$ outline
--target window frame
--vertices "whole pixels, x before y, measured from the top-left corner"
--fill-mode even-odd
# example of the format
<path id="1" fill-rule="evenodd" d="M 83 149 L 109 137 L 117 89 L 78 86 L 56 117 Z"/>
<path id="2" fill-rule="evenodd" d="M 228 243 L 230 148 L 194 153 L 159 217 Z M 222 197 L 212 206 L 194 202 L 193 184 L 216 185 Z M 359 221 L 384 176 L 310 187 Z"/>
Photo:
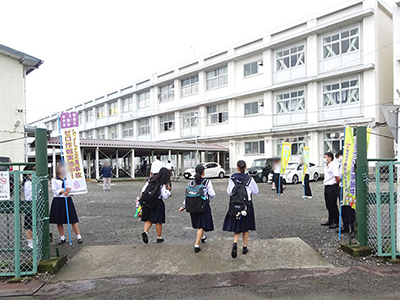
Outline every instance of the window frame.
<path id="1" fill-rule="evenodd" d="M 255 101 L 244 103 L 244 115 L 245 117 L 249 117 L 258 115 L 262 114 L 260 112 L 260 103 L 259 105 L 260 99 L 259 101 Z M 250 114 L 246 114 L 246 105 L 250 105 L 251 109 L 252 109 L 254 104 L 256 104 L 257 108 L 257 112 L 256 113 L 252 112 Z"/>
<path id="2" fill-rule="evenodd" d="M 126 122 L 122 124 L 122 137 L 125 138 L 133 137 L 134 135 L 134 126 L 133 122 Z M 130 127 L 127 126 L 131 125 L 130 126 Z"/>
<path id="3" fill-rule="evenodd" d="M 171 114 L 167 114 L 160 116 L 160 133 L 175 131 L 175 114 L 173 113 L 169 113 Z M 168 128 L 169 129 L 165 130 L 165 125 L 168 124 Z M 168 118 L 165 120 L 163 120 L 163 118 Z M 170 119 L 171 115 L 173 117 Z M 172 125 L 172 129 L 171 127 Z"/>
<path id="4" fill-rule="evenodd" d="M 243 64 L 243 77 L 246 78 L 256 75 L 260 73 L 259 70 L 259 60 L 255 60 L 257 61 L 253 61 L 248 63 Z M 251 72 L 251 68 L 252 70 L 251 65 L 254 64 L 255 64 L 256 68 L 256 72 L 252 73 Z M 250 73 L 246 75 L 246 66 L 249 66 L 250 68 Z"/>
<path id="5" fill-rule="evenodd" d="M 137 93 L 137 105 L 138 109 L 147 108 L 145 107 L 150 107 L 150 89 L 145 91 L 144 91 L 140 93 Z M 144 106 L 141 106 L 141 103 L 144 103 Z M 141 96 L 143 95 L 143 97 L 141 100 Z"/>
<path id="6" fill-rule="evenodd" d="M 199 76 L 198 74 L 193 76 L 185 78 L 186 79 L 181 79 L 181 97 L 185 97 L 200 93 L 199 92 Z M 189 81 L 188 83 L 184 83 L 185 81 Z"/>
<path id="7" fill-rule="evenodd" d="M 96 139 L 106 139 L 106 132 L 104 127 L 100 128 L 97 128 L 96 131 Z M 101 130 L 101 134 L 99 133 Z"/>
<path id="8" fill-rule="evenodd" d="M 253 140 L 251 141 L 245 141 L 244 144 L 244 154 L 245 156 L 264 155 L 265 153 L 265 141 L 263 140 Z M 253 150 L 253 147 L 256 143 L 257 145 L 257 151 L 253 151 L 256 149 Z M 249 145 L 250 147 L 249 151 L 247 150 L 247 146 L 245 145 Z"/>
<path id="9" fill-rule="evenodd" d="M 132 112 L 133 110 L 133 97 L 127 97 L 122 99 L 122 111 L 123 113 Z"/>
<path id="10" fill-rule="evenodd" d="M 102 106 L 98 106 L 96 110 L 96 115 L 97 119 L 104 119 L 106 116 L 105 105 L 100 105 Z"/>
<path id="11" fill-rule="evenodd" d="M 275 93 L 275 97 L 276 115 L 288 114 L 297 113 L 305 113 L 305 112 L 307 108 L 307 102 L 306 91 L 305 87 L 299 87 L 297 88 L 293 88 L 282 91 L 278 91 Z M 296 109 L 292 110 L 293 106 L 292 103 L 293 101 L 297 101 Z M 303 102 L 302 109 L 297 109 L 300 107 L 299 102 L 301 101 Z M 281 105 L 279 104 L 284 102 L 288 103 L 286 104 L 288 105 Z M 283 108 L 286 107 L 288 111 L 283 111 L 282 108 Z M 279 99 L 279 97 L 285 97 L 285 95 L 288 95 L 288 97 Z M 301 91 L 302 95 L 298 95 Z M 297 95 L 292 95 L 295 94 Z"/>
<path id="12" fill-rule="evenodd" d="M 175 96 L 174 93 L 174 83 L 170 83 L 159 87 L 160 92 L 159 92 L 158 96 L 160 104 L 161 103 L 167 102 L 169 101 L 173 101 Z"/>
<path id="13" fill-rule="evenodd" d="M 109 133 L 110 139 L 117 139 L 118 137 L 118 126 L 116 125 L 111 125 L 109 128 Z M 115 131 L 113 131 L 113 128 L 115 128 Z"/>
<path id="14" fill-rule="evenodd" d="M 113 101 L 108 104 L 108 115 L 110 116 L 114 116 L 118 115 L 119 112 L 118 101 Z"/>
<path id="15" fill-rule="evenodd" d="M 87 124 L 88 123 L 95 121 L 94 120 L 94 109 L 92 108 L 88 110 L 86 110 L 85 119 Z"/>
<path id="16" fill-rule="evenodd" d="M 189 111 L 185 111 L 181 112 L 181 127 L 182 129 L 187 128 L 194 128 L 199 127 L 199 111 L 197 110 L 193 110 Z M 188 124 L 191 126 L 186 126 L 184 125 Z M 184 122 L 188 120 L 191 120 L 188 122 Z M 192 125 L 195 124 L 194 126 Z"/>
<path id="17" fill-rule="evenodd" d="M 342 108 L 343 106 L 358 105 L 361 103 L 361 78 L 359 73 L 357 76 L 353 76 L 339 77 L 328 81 L 322 82 L 322 101 L 323 101 L 322 105 L 323 109 L 328 109 L 338 107 Z M 329 103 L 333 103 L 328 105 L 327 104 L 326 97 L 329 98 L 329 97 L 325 95 L 329 95 L 329 94 L 333 95 L 334 94 L 338 95 L 340 99 L 334 99 L 337 97 L 330 97 L 333 99 L 328 99 Z M 348 98 L 345 103 L 343 100 L 344 93 L 345 91 Z M 343 87 L 344 83 L 349 83 L 349 87 Z M 357 101 L 351 101 L 351 99 L 355 99 L 354 96 L 358 96 Z M 357 81 L 356 85 L 352 85 L 353 81 Z M 338 88 L 334 89 L 334 85 L 338 85 Z M 332 87 L 328 90 L 325 90 L 328 86 Z M 355 92 L 354 94 L 351 92 Z"/>
<path id="18" fill-rule="evenodd" d="M 322 46 L 322 59 L 323 61 L 339 57 L 340 56 L 351 54 L 360 51 L 361 42 L 360 44 L 361 35 L 360 33 L 361 29 L 359 22 L 355 25 L 337 28 L 336 30 L 332 31 L 326 33 L 321 36 Z M 343 42 L 349 41 L 348 50 L 349 51 L 343 52 Z M 337 55 L 331 47 L 328 48 L 329 44 L 331 46 L 334 44 L 338 44 L 338 51 Z M 354 42 L 357 41 L 357 49 L 351 50 L 352 46 L 354 47 Z M 348 36 L 343 37 L 343 33 L 349 32 Z M 351 31 L 353 31 L 356 30 L 355 34 L 351 35 Z M 332 51 L 335 55 L 328 56 Z M 333 39 L 337 34 L 338 38 L 334 40 Z M 351 41 L 352 38 L 354 41 Z M 329 39 L 329 41 L 326 40 Z"/>
<path id="19" fill-rule="evenodd" d="M 150 135 L 151 132 L 150 127 L 150 118 L 146 118 L 138 120 L 137 127 L 138 125 L 138 136 L 141 136 Z M 146 124 L 141 124 L 142 122 L 146 122 Z"/>
<path id="20" fill-rule="evenodd" d="M 294 137 L 290 137 L 289 139 L 291 144 L 291 156 L 294 155 L 302 155 L 304 150 L 304 147 L 306 147 L 306 136 L 296 136 Z M 280 155 L 282 148 L 282 144 L 288 140 L 287 138 L 279 138 L 277 142 L 277 151 L 278 151 L 277 155 Z M 296 154 L 293 150 L 294 145 L 297 145 L 297 152 Z"/>
<path id="21" fill-rule="evenodd" d="M 280 72 L 306 66 L 306 43 L 304 40 L 303 42 L 289 45 L 278 49 L 275 52 L 275 72 Z M 297 62 L 293 67 L 292 65 L 292 59 L 295 55 Z M 286 66 L 285 60 L 287 59 L 288 66 Z M 278 57 L 279 53 L 282 53 L 281 56 Z M 300 46 L 303 48 L 299 51 Z M 293 52 L 294 47 L 297 49 Z M 301 64 L 297 63 L 302 60 Z M 284 64 L 285 68 L 281 68 Z"/>
<path id="22" fill-rule="evenodd" d="M 224 65 L 226 66 L 219 67 L 212 70 L 206 72 L 206 91 L 211 90 L 219 88 L 226 87 L 228 84 L 228 65 Z M 214 81 L 218 84 L 217 85 L 209 87 L 209 83 Z M 224 73 L 220 74 L 223 69 Z M 222 83 L 220 83 L 220 82 L 222 78 Z M 212 74 L 211 75 L 211 76 L 208 75 Z"/>
<path id="23" fill-rule="evenodd" d="M 207 123 L 207 125 L 215 125 L 227 123 L 229 122 L 229 106 L 228 102 L 224 102 L 226 103 L 222 103 L 209 106 L 206 107 Z M 216 107 L 215 111 L 209 112 L 210 109 Z M 217 122 L 213 122 L 214 118 Z M 216 119 L 215 118 L 216 115 Z"/>

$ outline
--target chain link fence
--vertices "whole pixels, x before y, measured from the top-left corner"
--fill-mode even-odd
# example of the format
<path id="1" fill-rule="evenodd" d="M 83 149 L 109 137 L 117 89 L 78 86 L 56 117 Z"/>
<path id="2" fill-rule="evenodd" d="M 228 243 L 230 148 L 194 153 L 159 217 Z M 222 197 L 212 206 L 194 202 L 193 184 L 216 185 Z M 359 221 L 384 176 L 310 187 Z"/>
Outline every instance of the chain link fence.
<path id="1" fill-rule="evenodd" d="M 369 172 L 368 176 L 363 176 L 368 188 L 367 200 L 368 208 L 368 238 L 369 246 L 377 252 L 378 256 L 392 256 L 393 259 L 399 254 L 396 250 L 397 198 L 397 175 L 400 164 L 393 162 L 381 162 L 369 162 Z"/>
<path id="2" fill-rule="evenodd" d="M 9 180 L 9 195 L 0 200 L 0 276 L 12 276 L 19 277 L 22 275 L 29 275 L 37 273 L 37 266 L 42 256 L 43 250 L 43 226 L 45 218 L 44 199 L 44 192 L 41 184 L 44 178 L 38 178 L 35 171 L 20 171 L 17 170 L 8 172 Z"/>

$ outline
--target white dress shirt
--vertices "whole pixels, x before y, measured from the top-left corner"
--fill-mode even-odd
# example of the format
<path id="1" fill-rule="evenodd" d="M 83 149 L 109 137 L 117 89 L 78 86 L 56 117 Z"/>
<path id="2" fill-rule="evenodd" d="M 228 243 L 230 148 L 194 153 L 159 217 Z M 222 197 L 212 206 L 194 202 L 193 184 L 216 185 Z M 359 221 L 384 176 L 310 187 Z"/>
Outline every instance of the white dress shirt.
<path id="1" fill-rule="evenodd" d="M 339 173 L 339 169 L 337 163 L 336 163 L 332 161 L 333 162 L 331 162 L 325 166 L 324 183 L 324 185 L 332 185 L 337 184 L 336 178 L 334 177 L 340 177 Z"/>
<path id="2" fill-rule="evenodd" d="M 165 165 L 162 161 L 158 160 L 156 160 L 152 163 L 151 167 L 151 171 L 150 171 L 153 175 L 159 173 L 159 172 L 161 168 L 165 167 Z"/>
<path id="3" fill-rule="evenodd" d="M 248 200 L 251 201 L 252 199 L 252 195 L 257 195 L 259 192 L 258 186 L 254 180 L 255 179 L 251 178 L 250 182 L 246 187 L 246 188 L 248 195 Z M 227 191 L 228 195 L 230 195 L 235 185 L 232 179 L 230 177 Z"/>
<path id="4" fill-rule="evenodd" d="M 167 189 L 165 185 L 161 185 L 161 192 L 159 198 L 160 200 L 161 198 L 165 200 L 169 198 L 171 196 L 171 192 Z M 141 191 L 143 194 L 149 184 L 148 180 L 145 185 L 143 187 Z"/>
<path id="5" fill-rule="evenodd" d="M 32 184 L 31 180 L 27 180 L 24 184 L 24 192 L 25 200 L 28 201 L 32 201 Z"/>

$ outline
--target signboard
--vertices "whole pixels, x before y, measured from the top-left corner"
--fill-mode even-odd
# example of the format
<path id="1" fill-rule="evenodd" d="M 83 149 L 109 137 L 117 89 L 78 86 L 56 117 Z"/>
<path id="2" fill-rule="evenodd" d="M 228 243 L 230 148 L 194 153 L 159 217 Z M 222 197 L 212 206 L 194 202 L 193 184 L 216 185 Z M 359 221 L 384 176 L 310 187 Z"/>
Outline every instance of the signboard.
<path id="1" fill-rule="evenodd" d="M 82 160 L 80 147 L 79 130 L 78 128 L 79 124 L 79 119 L 78 112 L 68 112 L 60 114 L 60 131 L 62 139 L 62 143 L 65 166 L 66 166 L 66 186 L 71 188 L 71 194 L 80 194 L 87 193 L 87 189 Z"/>
<path id="2" fill-rule="evenodd" d="M 355 196 L 356 187 L 355 172 L 354 168 L 357 155 L 356 150 L 356 140 L 354 136 L 353 129 L 350 127 L 345 127 L 345 136 L 343 153 L 342 172 L 343 199 L 342 205 L 350 206 L 355 210 L 356 200 L 356 194 Z"/>
<path id="3" fill-rule="evenodd" d="M 9 172 L 7 171 L 3 171 L 1 172 L 0 173 L 0 200 L 10 200 L 10 181 Z"/>
<path id="4" fill-rule="evenodd" d="M 304 178 L 307 173 L 307 172 L 309 168 L 309 160 L 310 148 L 308 147 L 304 147 L 303 150 L 303 167 L 302 182 L 304 182 Z"/>
<path id="5" fill-rule="evenodd" d="M 283 174 L 284 174 L 287 166 L 288 165 L 291 153 L 291 143 L 285 142 L 282 144 L 281 159 L 281 168 L 280 173 Z"/>

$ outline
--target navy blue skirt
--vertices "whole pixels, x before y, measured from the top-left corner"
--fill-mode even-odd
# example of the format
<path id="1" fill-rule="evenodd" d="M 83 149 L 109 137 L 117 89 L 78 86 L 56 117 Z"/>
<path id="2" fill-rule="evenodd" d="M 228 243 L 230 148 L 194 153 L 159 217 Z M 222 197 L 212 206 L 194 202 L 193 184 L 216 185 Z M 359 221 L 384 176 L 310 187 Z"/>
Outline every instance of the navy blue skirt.
<path id="1" fill-rule="evenodd" d="M 200 213 L 190 213 L 191 218 L 192 226 L 195 229 L 202 229 L 207 232 L 208 231 L 213 231 L 214 229 L 211 208 L 208 202 L 208 200 L 204 208 L 204 212 Z"/>
<path id="2" fill-rule="evenodd" d="M 245 232 L 251 230 L 253 231 L 256 230 L 255 221 L 255 216 L 252 201 L 251 202 L 250 200 L 247 214 L 244 218 L 243 216 L 239 219 L 237 219 L 229 214 L 229 210 L 225 218 L 223 226 L 223 231 L 227 231 L 231 232 L 240 233 Z"/>
<path id="3" fill-rule="evenodd" d="M 65 198 L 63 197 L 54 197 L 52 201 L 50 213 L 50 223 L 57 224 L 67 224 L 67 216 L 66 211 Z M 67 197 L 69 220 L 71 224 L 79 222 L 78 218 L 73 201 L 71 197 Z"/>
<path id="4" fill-rule="evenodd" d="M 164 201 L 160 198 L 159 202 L 155 208 L 151 209 L 149 209 L 143 208 L 143 212 L 142 214 L 141 221 L 150 221 L 153 223 L 158 223 L 162 224 L 165 223 L 166 219 L 165 214 L 165 206 Z"/>

